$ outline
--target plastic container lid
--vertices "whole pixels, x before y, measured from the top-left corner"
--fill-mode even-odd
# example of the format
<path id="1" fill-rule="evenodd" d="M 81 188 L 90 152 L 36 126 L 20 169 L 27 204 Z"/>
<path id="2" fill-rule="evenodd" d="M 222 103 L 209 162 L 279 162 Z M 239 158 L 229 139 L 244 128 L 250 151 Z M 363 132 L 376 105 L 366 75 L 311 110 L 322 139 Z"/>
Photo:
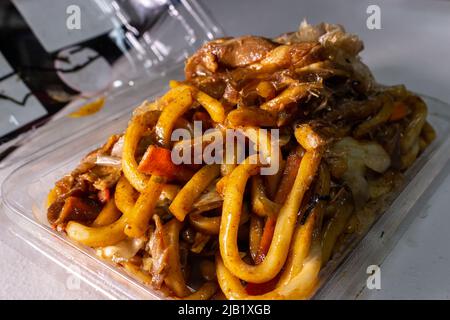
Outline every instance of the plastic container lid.
<path id="1" fill-rule="evenodd" d="M 80 133 L 87 128 L 94 126 L 106 118 L 118 116 L 121 112 L 128 112 L 139 103 L 148 97 L 152 96 L 153 91 L 167 85 L 159 80 L 170 71 L 175 79 L 183 76 L 183 67 L 185 59 L 196 51 L 205 42 L 224 35 L 221 28 L 215 23 L 195 0 L 136 0 L 130 1 L 112 0 L 93 0 L 89 8 L 92 16 L 98 16 L 101 21 L 107 21 L 110 25 L 115 26 L 109 33 L 109 38 L 114 38 L 114 42 L 123 55 L 113 63 L 109 84 L 104 90 L 93 95 L 88 100 L 80 98 L 72 102 L 62 111 L 54 116 L 52 121 L 46 125 L 24 134 L 17 142 L 22 147 L 0 163 L 0 169 L 13 165 L 30 155 L 42 151 L 48 146 L 55 146 L 66 138 Z M 106 96 L 105 104 L 101 111 L 94 115 L 78 118 L 70 118 L 65 115 L 92 101 L 96 100 L 100 96 Z M 134 17 L 139 14 L 154 15 L 150 26 L 146 26 L 143 18 Z M 141 22 L 139 26 L 135 26 L 127 21 Z M 119 95 L 122 101 L 116 101 Z M 140 6 L 143 11 L 136 10 Z"/>

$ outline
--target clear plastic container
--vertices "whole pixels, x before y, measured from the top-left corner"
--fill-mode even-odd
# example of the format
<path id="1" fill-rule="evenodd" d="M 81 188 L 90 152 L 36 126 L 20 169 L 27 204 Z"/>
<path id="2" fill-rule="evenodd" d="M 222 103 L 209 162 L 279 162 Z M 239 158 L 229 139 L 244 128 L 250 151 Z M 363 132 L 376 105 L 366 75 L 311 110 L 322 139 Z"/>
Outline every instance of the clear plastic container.
<path id="1" fill-rule="evenodd" d="M 59 178 L 72 170 L 87 152 L 99 146 L 112 134 L 122 132 L 126 126 L 133 108 L 145 99 L 151 100 L 165 92 L 169 79 L 179 79 L 182 75 L 182 55 L 176 54 L 178 58 L 174 60 L 172 56 L 158 64 L 151 73 L 134 79 L 132 83 L 109 91 L 105 107 L 98 113 L 81 121 L 77 119 L 61 118 L 36 132 L 35 136 L 22 147 L 22 151 L 12 158 L 4 167 L 5 177 L 1 185 L 1 207 L 16 227 L 16 235 L 54 262 L 72 273 L 76 270 L 78 276 L 110 298 L 129 299 L 161 299 L 161 295 L 113 264 L 99 258 L 93 250 L 73 242 L 64 235 L 53 230 L 47 223 L 45 203 L 48 192 Z M 437 138 L 406 173 L 406 181 L 392 203 L 367 231 L 352 241 L 345 252 L 330 262 L 322 272 L 322 285 L 314 297 L 318 299 L 355 299 L 365 287 L 367 275 L 366 268 L 370 264 L 380 265 L 402 234 L 402 223 L 418 214 L 415 204 L 434 179 L 442 170 L 450 157 L 450 106 L 433 98 L 424 97 L 429 108 L 429 120 L 437 132 Z M 190 53 L 204 41 L 221 34 L 219 29 L 208 17 L 195 1 L 171 1 L 174 8 L 188 25 L 176 30 L 194 30 L 196 42 L 185 42 L 186 48 L 174 51 Z M 179 23 L 179 16 L 168 14 L 166 22 L 168 31 L 170 25 Z M 190 31 L 186 34 L 192 37 Z"/>
<path id="2" fill-rule="evenodd" d="M 4 161 L 0 162 L 0 169 L 4 168 L 16 163 L 27 156 L 41 151 L 43 147 L 59 144 L 67 137 L 82 133 L 89 128 L 99 123 L 99 119 L 114 117 L 128 111 L 127 107 L 133 107 L 168 84 L 165 76 L 170 72 L 173 78 L 177 79 L 183 76 L 183 67 L 185 59 L 196 51 L 205 42 L 224 35 L 221 29 L 195 0 L 161 0 L 133 1 L 133 5 L 122 0 L 92 0 L 93 5 L 88 6 L 101 21 L 109 20 L 111 25 L 116 26 L 109 33 L 110 37 L 115 39 L 115 44 L 124 54 L 112 64 L 112 74 L 109 85 L 101 92 L 87 95 L 88 100 L 81 98 L 73 101 L 60 112 L 53 117 L 56 121 L 52 121 L 43 127 L 28 132 L 19 138 L 18 144 L 22 145 L 20 152 L 14 153 Z M 66 115 L 84 105 L 99 98 L 99 96 L 106 96 L 105 105 L 101 111 L 92 116 L 73 119 L 67 118 Z M 159 12 L 153 19 L 150 27 L 136 27 L 127 22 L 137 20 L 135 16 L 139 14 L 153 15 L 155 11 Z M 146 9 L 142 12 L 134 11 L 129 7 L 137 6 L 137 2 Z M 64 127 L 63 131 L 57 131 L 60 127 Z"/>
<path id="3" fill-rule="evenodd" d="M 129 92 L 125 91 L 112 99 L 111 104 L 116 103 L 124 109 L 121 113 L 113 115 L 99 125 L 84 129 L 70 137 L 62 140 L 56 147 L 50 146 L 21 161 L 22 165 L 14 165 L 9 175 L 2 183 L 2 200 L 4 210 L 8 216 L 19 228 L 15 228 L 17 236 L 32 243 L 34 248 L 70 272 L 76 271 L 81 279 L 92 285 L 110 298 L 125 299 L 160 299 L 160 295 L 144 285 L 113 264 L 100 259 L 96 255 L 94 250 L 80 246 L 52 229 L 47 222 L 45 204 L 46 194 L 57 179 L 73 169 L 86 152 L 102 144 L 111 134 L 121 132 L 126 126 L 131 114 L 138 101 L 132 101 L 127 105 L 121 103 L 129 97 Z M 151 99 L 163 93 L 166 88 L 162 85 L 144 98 Z M 49 134 L 68 130 L 63 120 Z M 149 81 L 148 87 L 157 87 L 154 81 Z"/>
<path id="4" fill-rule="evenodd" d="M 392 194 L 385 210 L 381 211 L 372 225 L 368 227 L 366 232 L 354 238 L 342 254 L 336 259 L 331 260 L 322 272 L 321 279 L 322 285 L 314 297 L 318 299 L 355 299 L 362 298 L 368 289 L 366 285 L 368 276 L 367 269 L 370 265 L 381 267 L 385 259 L 406 230 L 410 221 L 421 214 L 421 196 L 426 192 L 434 193 L 435 190 L 431 189 L 433 180 L 441 174 L 450 158 L 450 105 L 434 98 L 421 95 L 428 107 L 428 120 L 435 129 L 438 137 L 424 152 L 406 172 L 403 185 Z"/>

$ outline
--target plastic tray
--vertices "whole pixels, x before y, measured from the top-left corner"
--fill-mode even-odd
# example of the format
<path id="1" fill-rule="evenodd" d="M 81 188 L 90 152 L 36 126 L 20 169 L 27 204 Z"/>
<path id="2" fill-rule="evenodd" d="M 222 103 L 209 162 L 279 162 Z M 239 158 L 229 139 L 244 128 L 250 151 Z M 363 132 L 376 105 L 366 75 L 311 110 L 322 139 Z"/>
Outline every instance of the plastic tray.
<path id="1" fill-rule="evenodd" d="M 33 139 L 26 144 L 21 151 L 8 162 L 4 171 L 8 173 L 1 185 L 1 204 L 4 211 L 17 228 L 16 236 L 25 241 L 42 254 L 70 272 L 75 274 L 110 298 L 127 299 L 162 299 L 161 295 L 144 285 L 115 265 L 97 257 L 92 249 L 76 244 L 63 235 L 51 229 L 47 223 L 45 205 L 47 194 L 57 180 L 72 170 L 87 152 L 99 146 L 112 134 L 122 132 L 126 126 L 132 111 L 142 100 L 155 98 L 165 91 L 168 81 L 182 77 L 182 64 L 169 58 L 165 63 L 161 63 L 151 76 L 146 75 L 133 82 L 133 86 L 125 86 L 108 93 L 106 105 L 99 113 L 81 121 L 67 118 L 62 118 L 37 131 Z M 353 299 L 359 297 L 365 286 L 367 277 L 366 269 L 369 264 L 381 265 L 388 254 L 401 235 L 404 222 L 418 214 L 421 210 L 416 206 L 420 197 L 442 170 L 450 157 L 450 106 L 433 98 L 424 97 L 429 108 L 429 120 L 437 132 L 437 138 L 406 173 L 406 182 L 393 202 L 369 229 L 367 233 L 353 240 L 346 251 L 337 259 L 332 260 L 322 273 L 322 284 L 315 296 L 316 299 Z M 195 25 L 189 30 L 197 30 L 198 39 L 205 40 L 221 33 L 194 1 L 174 1 L 184 10 L 183 16 L 190 16 L 182 21 Z M 190 52 L 200 45 L 197 41 L 191 43 L 187 42 L 186 52 Z M 174 23 L 170 18 L 179 19 L 169 15 L 169 22 Z M 215 30 L 215 33 L 208 34 L 208 30 Z"/>
<path id="2" fill-rule="evenodd" d="M 154 88 L 146 91 L 146 95 L 138 95 L 131 99 L 132 92 L 126 90 L 110 98 L 110 104 L 120 106 L 121 110 L 98 123 L 82 129 L 65 139 L 61 139 L 56 146 L 46 146 L 33 155 L 26 158 L 9 170 L 10 174 L 4 180 L 1 187 L 1 197 L 5 211 L 9 218 L 18 226 L 16 235 L 26 241 L 41 253 L 71 272 L 78 270 L 78 276 L 111 298 L 148 299 L 161 298 L 159 296 L 122 271 L 113 264 L 96 258 L 94 250 L 83 248 L 51 229 L 46 220 L 45 203 L 46 193 L 55 181 L 74 168 L 86 152 L 102 144 L 111 134 L 122 132 L 130 118 L 132 110 L 144 99 L 152 99 L 162 94 L 167 89 L 159 79 L 158 81 L 141 82 L 147 88 Z M 47 128 L 43 134 L 53 136 L 61 132 L 77 128 L 76 124 L 70 127 L 70 122 L 64 121 L 56 121 L 51 130 Z M 176 76 L 177 72 L 170 75 Z M 128 100 L 128 104 L 122 103 Z"/>

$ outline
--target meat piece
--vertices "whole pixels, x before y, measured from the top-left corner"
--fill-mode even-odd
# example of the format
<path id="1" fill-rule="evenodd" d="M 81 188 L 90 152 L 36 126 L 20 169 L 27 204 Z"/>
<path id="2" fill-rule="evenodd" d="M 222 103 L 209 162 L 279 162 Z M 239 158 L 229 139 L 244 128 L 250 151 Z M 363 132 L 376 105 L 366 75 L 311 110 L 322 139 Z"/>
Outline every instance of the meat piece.
<path id="1" fill-rule="evenodd" d="M 56 193 L 58 196 L 56 200 L 48 209 L 47 216 L 50 223 L 54 225 L 73 220 L 86 222 L 95 219 L 100 209 L 97 200 L 99 191 L 103 191 L 113 187 L 117 182 L 121 174 L 121 167 L 101 165 L 96 164 L 99 155 L 110 155 L 113 148 L 119 139 L 119 136 L 113 135 L 108 139 L 107 143 L 100 148 L 91 152 L 84 158 L 73 172 L 59 180 L 56 184 Z"/>
<path id="2" fill-rule="evenodd" d="M 189 83 L 216 99 L 220 99 L 223 95 L 226 89 L 227 84 L 226 81 L 219 76 L 215 74 L 210 76 L 198 76 L 190 80 Z"/>
<path id="3" fill-rule="evenodd" d="M 368 98 L 370 99 L 360 101 L 356 100 L 348 100 L 340 101 L 331 107 L 329 112 L 323 117 L 329 122 L 345 121 L 349 123 L 353 123 L 357 121 L 361 121 L 377 113 L 382 106 L 382 100 L 377 96 L 373 97 Z"/>
<path id="4" fill-rule="evenodd" d="M 112 135 L 105 144 L 101 147 L 91 152 L 85 156 L 77 167 L 70 175 L 75 178 L 87 172 L 96 166 L 97 159 L 98 155 L 111 155 L 111 151 L 118 140 L 119 140 L 120 136 L 116 135 Z"/>
<path id="5" fill-rule="evenodd" d="M 54 227 L 55 223 L 58 219 L 62 209 L 64 207 L 65 199 L 62 200 L 58 199 L 50 205 L 47 211 L 47 218 L 50 224 Z"/>
<path id="6" fill-rule="evenodd" d="M 215 54 L 219 60 L 219 64 L 233 68 L 246 66 L 261 60 L 263 59 L 268 52 L 275 48 L 276 45 L 271 41 L 261 37 L 245 36 L 226 41 L 217 47 Z"/>
<path id="7" fill-rule="evenodd" d="M 58 201 L 51 205 L 48 211 L 48 218 L 49 222 L 53 225 L 58 225 L 64 223 L 68 221 L 76 221 L 88 223 L 93 221 L 97 216 L 101 210 L 101 206 L 98 202 L 88 198 L 81 198 L 73 196 L 69 196 L 64 202 Z"/>
<path id="8" fill-rule="evenodd" d="M 113 187 L 119 179 L 121 175 L 121 168 L 113 166 L 107 166 L 96 165 L 92 169 L 85 173 L 79 176 L 79 179 L 85 180 L 97 190 L 101 191 L 105 189 Z"/>
<path id="9" fill-rule="evenodd" d="M 286 45 L 278 46 L 266 54 L 265 58 L 258 62 L 242 68 L 238 68 L 223 74 L 223 76 L 233 83 L 239 89 L 245 86 L 249 81 L 253 81 L 256 79 L 266 79 L 282 76 L 283 80 L 287 80 L 287 78 L 281 75 L 289 75 L 295 77 L 294 70 L 319 61 L 323 58 L 323 47 L 317 43 L 311 42 L 313 43 L 301 43 L 288 46 Z M 273 84 L 278 87 L 276 83 Z"/>
<path id="10" fill-rule="evenodd" d="M 339 25 L 323 23 L 314 26 L 309 24 L 303 20 L 297 32 L 285 34 L 273 40 L 276 42 L 290 45 L 298 43 L 305 43 L 315 41 L 320 43 L 324 51 L 324 56 L 338 64 L 352 74 L 352 78 L 360 82 L 363 91 L 368 91 L 374 88 L 375 82 L 373 76 L 368 68 L 360 59 L 358 55 L 364 48 L 363 43 L 356 35 L 347 33 L 343 27 Z"/>
<path id="11" fill-rule="evenodd" d="M 344 28 L 340 25 L 335 24 L 321 23 L 317 25 L 310 25 L 304 20 L 300 25 L 298 31 L 284 34 L 274 39 L 276 43 L 292 45 L 290 44 L 313 42 L 320 42 L 325 47 L 334 47 L 339 48 L 345 51 L 349 54 L 355 56 L 361 51 L 363 50 L 363 42 L 355 35 L 347 33 Z"/>
<path id="12" fill-rule="evenodd" d="M 270 40 L 265 38 L 253 36 L 244 36 L 237 38 L 228 38 L 215 40 L 207 43 L 194 54 L 186 63 L 185 73 L 188 80 L 197 76 L 202 76 L 217 72 L 220 67 L 229 68 L 243 67 L 259 61 L 264 58 L 266 54 L 277 46 Z"/>

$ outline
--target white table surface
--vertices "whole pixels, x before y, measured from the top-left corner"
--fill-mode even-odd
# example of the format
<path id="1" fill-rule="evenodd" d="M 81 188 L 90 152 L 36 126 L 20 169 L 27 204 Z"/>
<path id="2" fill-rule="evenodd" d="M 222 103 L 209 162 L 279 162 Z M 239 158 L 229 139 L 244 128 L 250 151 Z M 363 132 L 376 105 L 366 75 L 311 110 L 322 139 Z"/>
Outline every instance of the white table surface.
<path id="1" fill-rule="evenodd" d="M 349 32 L 357 33 L 365 41 L 364 61 L 371 67 L 378 81 L 389 84 L 404 83 L 411 89 L 450 102 L 450 1 L 418 1 L 414 0 L 390 1 L 319 1 L 281 0 L 277 1 L 247 0 L 200 0 L 229 35 L 255 34 L 273 36 L 288 30 L 294 30 L 304 17 L 313 24 L 323 21 L 344 24 Z M 450 241 L 450 175 L 450 164 L 432 186 L 437 190 L 424 204 L 423 212 L 412 221 L 404 234 L 381 267 L 381 290 L 366 292 L 363 298 L 378 299 L 446 299 L 450 298 L 450 251 L 447 246 Z M 39 254 L 7 228 L 1 228 L 0 233 L 0 298 L 7 299 L 103 299 L 104 295 L 83 283 L 75 290 L 69 284 L 74 277 Z M 378 4 L 381 9 L 382 30 L 368 30 L 366 26 L 366 9 L 369 4 Z M 0 211 L 0 226 L 8 226 L 7 218 Z"/>

